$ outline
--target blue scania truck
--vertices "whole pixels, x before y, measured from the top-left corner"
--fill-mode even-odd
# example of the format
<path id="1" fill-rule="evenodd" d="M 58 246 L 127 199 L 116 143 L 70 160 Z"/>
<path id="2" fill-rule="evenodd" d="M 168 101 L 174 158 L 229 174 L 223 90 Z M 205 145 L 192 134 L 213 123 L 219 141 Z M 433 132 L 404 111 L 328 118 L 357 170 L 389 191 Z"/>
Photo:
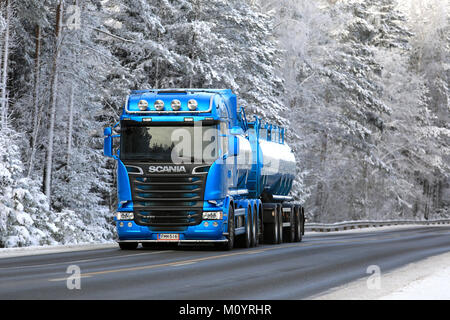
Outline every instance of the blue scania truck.
<path id="1" fill-rule="evenodd" d="M 151 89 L 132 91 L 126 100 L 119 122 L 113 127 L 104 128 L 104 154 L 117 160 L 117 184 L 118 206 L 115 218 L 120 248 L 126 250 L 136 249 L 140 243 L 145 248 L 157 243 L 198 244 L 213 244 L 225 250 L 229 250 L 236 246 L 253 247 L 261 243 L 300 242 L 304 233 L 304 208 L 293 202 L 290 194 L 296 170 L 294 154 L 286 142 L 284 129 L 262 121 L 256 116 L 253 121 L 248 121 L 243 108 L 238 109 L 237 96 L 227 89 Z"/>

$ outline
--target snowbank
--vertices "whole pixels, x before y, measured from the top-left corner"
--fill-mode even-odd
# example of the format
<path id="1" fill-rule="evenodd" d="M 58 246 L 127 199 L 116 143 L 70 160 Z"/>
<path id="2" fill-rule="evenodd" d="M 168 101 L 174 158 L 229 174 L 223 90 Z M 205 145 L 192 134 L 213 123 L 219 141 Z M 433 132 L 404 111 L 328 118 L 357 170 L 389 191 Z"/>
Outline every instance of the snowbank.
<path id="1" fill-rule="evenodd" d="M 430 257 L 394 270 L 385 274 L 381 273 L 381 284 L 379 288 L 375 289 L 369 289 L 367 283 L 367 277 L 362 278 L 353 282 L 338 287 L 313 297 L 311 299 L 324 300 L 429 300 L 450 300 L 450 252 L 444 254 Z"/>
<path id="2" fill-rule="evenodd" d="M 387 295 L 381 297 L 382 300 L 450 300 L 450 255 L 446 262 L 447 266 L 441 266 L 438 270 L 427 276 L 421 277 L 407 285 Z"/>

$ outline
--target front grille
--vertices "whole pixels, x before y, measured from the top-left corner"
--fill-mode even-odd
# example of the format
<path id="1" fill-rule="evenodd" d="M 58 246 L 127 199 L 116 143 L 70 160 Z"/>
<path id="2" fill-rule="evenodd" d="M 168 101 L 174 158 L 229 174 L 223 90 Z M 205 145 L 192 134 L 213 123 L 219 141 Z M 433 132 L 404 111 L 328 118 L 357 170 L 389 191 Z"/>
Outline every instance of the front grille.
<path id="1" fill-rule="evenodd" d="M 145 174 L 128 172 L 130 180 L 134 210 L 134 220 L 138 225 L 151 226 L 165 226 L 169 227 L 197 225 L 201 223 L 203 206 L 204 192 L 207 172 L 198 174 L 184 173 L 159 173 Z M 137 164 L 133 163 L 133 166 L 138 166 L 142 168 L 142 173 L 148 172 L 145 164 Z M 194 166 L 190 165 L 186 165 L 186 172 L 192 172 Z"/>

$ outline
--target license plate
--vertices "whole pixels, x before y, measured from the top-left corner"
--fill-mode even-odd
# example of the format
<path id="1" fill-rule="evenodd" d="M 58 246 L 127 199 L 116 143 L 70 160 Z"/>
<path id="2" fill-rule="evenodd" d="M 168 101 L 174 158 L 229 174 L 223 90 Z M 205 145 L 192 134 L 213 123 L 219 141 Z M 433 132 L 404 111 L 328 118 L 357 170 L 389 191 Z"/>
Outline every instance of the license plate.
<path id="1" fill-rule="evenodd" d="M 179 234 L 168 234 L 164 233 L 166 234 L 158 234 L 157 236 L 157 240 L 165 240 L 174 241 L 179 240 Z"/>

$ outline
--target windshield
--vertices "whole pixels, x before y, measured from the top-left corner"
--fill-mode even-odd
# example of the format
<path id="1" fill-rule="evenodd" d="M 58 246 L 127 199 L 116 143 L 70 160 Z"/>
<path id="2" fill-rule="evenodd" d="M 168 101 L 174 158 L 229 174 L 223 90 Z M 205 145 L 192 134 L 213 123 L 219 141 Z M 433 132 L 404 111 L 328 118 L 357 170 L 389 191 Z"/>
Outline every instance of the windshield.
<path id="1" fill-rule="evenodd" d="M 124 160 L 140 160 L 158 163 L 203 163 L 212 164 L 218 157 L 218 134 L 217 125 L 184 125 L 177 124 L 173 125 L 129 126 L 131 125 L 122 126 L 121 137 L 120 158 Z"/>

